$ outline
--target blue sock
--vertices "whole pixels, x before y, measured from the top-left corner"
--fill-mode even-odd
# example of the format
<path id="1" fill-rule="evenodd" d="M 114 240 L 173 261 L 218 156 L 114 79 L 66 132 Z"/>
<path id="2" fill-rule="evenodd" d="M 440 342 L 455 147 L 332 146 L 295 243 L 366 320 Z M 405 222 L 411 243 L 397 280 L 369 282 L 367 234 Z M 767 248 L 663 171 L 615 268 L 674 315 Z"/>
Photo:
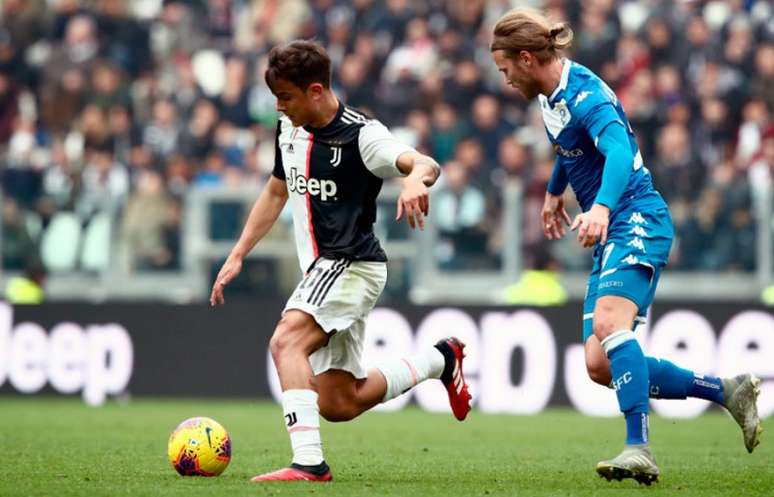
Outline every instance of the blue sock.
<path id="1" fill-rule="evenodd" d="M 721 379 L 712 376 L 697 377 L 693 371 L 681 368 L 669 361 L 652 357 L 646 357 L 650 382 L 650 397 L 658 399 L 684 399 L 688 397 L 694 397 L 712 401 L 723 404 L 723 389 Z"/>
<path id="2" fill-rule="evenodd" d="M 626 417 L 627 428 L 626 445 L 648 444 L 649 382 L 647 364 L 643 353 L 631 330 L 621 330 L 610 335 L 602 341 L 602 345 L 609 359 L 613 386 L 616 391 L 620 409 Z"/>
<path id="3" fill-rule="evenodd" d="M 689 397 L 694 397 L 712 401 L 720 404 L 724 404 L 724 394 L 722 381 L 717 377 L 705 375 L 707 376 L 695 374 L 688 386 L 687 392 Z"/>
<path id="4" fill-rule="evenodd" d="M 626 445 L 639 444 L 648 444 L 649 417 L 647 413 L 631 413 L 625 415 L 627 431 Z"/>

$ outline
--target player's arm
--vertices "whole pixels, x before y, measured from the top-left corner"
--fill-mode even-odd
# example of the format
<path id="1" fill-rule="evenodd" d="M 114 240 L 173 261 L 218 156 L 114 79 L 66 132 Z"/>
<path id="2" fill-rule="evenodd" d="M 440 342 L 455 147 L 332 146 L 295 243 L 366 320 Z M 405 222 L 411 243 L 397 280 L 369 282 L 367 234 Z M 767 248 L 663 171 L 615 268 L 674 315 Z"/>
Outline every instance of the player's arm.
<path id="1" fill-rule="evenodd" d="M 288 193 L 286 181 L 272 175 L 267 184 L 253 206 L 241 234 L 239 239 L 223 265 L 213 285 L 210 300 L 211 305 L 224 304 L 223 288 L 240 273 L 244 258 L 252 249 L 269 231 L 279 216 L 288 199 Z"/>
<path id="2" fill-rule="evenodd" d="M 373 119 L 360 129 L 359 146 L 361 156 L 366 167 L 372 174 L 381 178 L 387 178 L 404 176 L 402 190 L 397 203 L 397 213 L 396 220 L 400 220 L 405 214 L 411 228 L 419 227 L 424 229 L 424 217 L 429 211 L 429 200 L 428 187 L 435 183 L 440 173 L 440 167 L 434 159 L 418 152 L 411 147 L 397 140 L 384 125 Z"/>
<path id="3" fill-rule="evenodd" d="M 565 233 L 565 223 L 568 227 L 571 223 L 569 216 L 565 209 L 563 195 L 568 183 L 568 178 L 565 169 L 561 163 L 560 158 L 557 156 L 551 178 L 548 185 L 543 207 L 541 212 L 543 223 L 543 231 L 545 236 L 550 240 L 559 240 Z"/>
<path id="4" fill-rule="evenodd" d="M 408 151 L 401 154 L 396 161 L 396 167 L 405 177 L 397 205 L 396 221 L 400 220 L 404 213 L 411 228 L 418 226 L 422 231 L 424 228 L 424 216 L 429 215 L 429 193 L 428 188 L 434 184 L 440 175 L 440 165 L 430 157 L 415 151 Z"/>
<path id="5" fill-rule="evenodd" d="M 631 149 L 629 138 L 623 124 L 617 120 L 604 127 L 595 140 L 598 149 L 605 157 L 601 186 L 594 203 L 589 211 L 576 217 L 571 229 L 580 228 L 578 232 L 578 238 L 584 247 L 591 247 L 599 238 L 602 244 L 606 243 L 610 212 L 616 205 L 620 199 L 628 183 L 635 157 Z"/>

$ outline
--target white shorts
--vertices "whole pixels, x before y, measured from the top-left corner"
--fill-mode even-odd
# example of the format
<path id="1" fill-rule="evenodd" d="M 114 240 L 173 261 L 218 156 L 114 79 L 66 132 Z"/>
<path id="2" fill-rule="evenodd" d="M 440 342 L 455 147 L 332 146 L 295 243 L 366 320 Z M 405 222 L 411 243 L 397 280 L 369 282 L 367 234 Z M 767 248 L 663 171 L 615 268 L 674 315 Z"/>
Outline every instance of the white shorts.
<path id="1" fill-rule="evenodd" d="M 319 258 L 296 288 L 285 306 L 283 314 L 291 309 L 298 309 L 312 316 L 320 327 L 331 336 L 328 345 L 314 352 L 309 358 L 311 366 L 315 375 L 334 369 L 347 371 L 359 379 L 367 377 L 367 371 L 362 363 L 366 318 L 384 289 L 387 275 L 386 263 L 382 262 L 339 260 Z"/>

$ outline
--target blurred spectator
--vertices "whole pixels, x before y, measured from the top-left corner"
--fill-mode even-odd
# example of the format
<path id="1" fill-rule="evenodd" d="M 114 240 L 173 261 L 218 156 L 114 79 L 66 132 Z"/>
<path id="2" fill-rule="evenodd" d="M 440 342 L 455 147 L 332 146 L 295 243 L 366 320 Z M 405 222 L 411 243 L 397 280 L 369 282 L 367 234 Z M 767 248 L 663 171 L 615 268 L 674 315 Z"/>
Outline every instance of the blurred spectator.
<path id="1" fill-rule="evenodd" d="M 494 166 L 497 160 L 499 144 L 503 138 L 512 132 L 512 128 L 501 118 L 498 101 L 491 95 L 486 94 L 477 97 L 473 102 L 470 135 L 477 140 L 482 145 L 486 161 L 490 167 Z"/>
<path id="2" fill-rule="evenodd" d="M 155 0 L 157 15 L 137 19 L 135 4 L 121 0 L 4 0 L 0 9 L 0 170 L 4 199 L 12 199 L 34 245 L 40 238 L 33 219 L 44 227 L 56 211 L 77 209 L 87 220 L 95 211 L 126 210 L 128 201 L 146 194 L 148 174 L 170 202 L 154 212 L 155 245 L 178 254 L 181 201 L 192 188 L 256 185 L 265 181 L 273 166 L 276 102 L 263 77 L 270 47 L 298 37 L 315 37 L 325 43 L 333 59 L 333 83 L 344 102 L 365 110 L 408 137 L 448 168 L 459 186 L 445 191 L 446 200 L 481 195 L 485 221 L 465 230 L 453 267 L 475 267 L 484 263 L 466 256 L 477 245 L 484 254 L 497 248 L 498 186 L 504 180 L 522 181 L 524 260 L 529 266 L 543 250 L 537 215 L 553 161 L 539 107 L 527 103 L 506 86 L 488 56 L 491 24 L 515 2 L 475 0 L 350 0 Z M 676 264 L 683 269 L 749 269 L 756 220 L 749 216 L 752 198 L 772 181 L 772 112 L 774 105 L 774 49 L 770 1 L 735 1 L 718 8 L 718 2 L 663 2 L 595 0 L 560 2 L 535 0 L 528 3 L 572 24 L 577 39 L 567 56 L 599 72 L 620 97 L 637 136 L 645 165 L 672 209 L 678 233 Z M 214 208 L 221 225 L 210 232 L 227 240 L 243 216 L 232 205 Z M 554 250 L 558 263 L 574 268 L 588 259 L 569 241 Z M 152 256 L 136 268 L 178 267 L 180 258 L 172 254 L 166 263 Z"/>
<path id="3" fill-rule="evenodd" d="M 26 222 L 25 213 L 13 198 L 2 198 L 2 267 L 7 270 L 23 270 L 31 260 L 36 258 L 38 248 L 29 231 Z"/>
<path id="4" fill-rule="evenodd" d="M 203 157 L 209 154 L 214 145 L 215 126 L 218 124 L 219 116 L 216 106 L 209 100 L 202 99 L 197 101 L 193 108 L 192 115 L 187 125 L 181 132 L 179 150 L 184 154 L 190 157 Z"/>
<path id="5" fill-rule="evenodd" d="M 129 192 L 129 176 L 125 166 L 116 161 L 110 143 L 102 146 L 93 148 L 90 152 L 82 174 L 82 187 L 79 199 L 76 207 L 82 219 L 87 221 L 97 212 L 109 213 L 113 210 L 123 205 Z"/>
<path id="6" fill-rule="evenodd" d="M 8 303 L 28 305 L 33 304 L 39 304 L 43 302 L 45 297 L 44 287 L 46 278 L 46 268 L 39 262 L 30 262 L 25 266 L 23 274 L 9 278 L 5 291 L 5 298 Z"/>
<path id="7" fill-rule="evenodd" d="M 466 131 L 463 126 L 463 121 L 459 119 L 454 107 L 447 103 L 439 103 L 434 107 L 432 112 L 433 120 L 433 130 L 430 142 L 431 155 L 438 161 L 442 163 L 453 158 L 457 144 L 461 138 L 465 135 Z"/>
<path id="8" fill-rule="evenodd" d="M 55 45 L 48 60 L 45 65 L 43 73 L 43 95 L 51 95 L 59 83 L 65 77 L 76 73 L 85 78 L 85 75 L 89 74 L 99 53 L 99 45 L 97 37 L 96 28 L 93 18 L 86 15 L 77 15 L 67 21 L 64 41 L 63 45 Z"/>
<path id="9" fill-rule="evenodd" d="M 168 267 L 172 261 L 174 255 L 171 251 L 166 239 L 166 230 L 171 200 L 165 190 L 163 177 L 157 172 L 151 170 L 147 170 L 140 173 L 135 191 L 129 196 L 121 224 L 120 231 L 124 248 L 127 252 L 129 271 L 148 269 L 155 269 Z"/>
<path id="10" fill-rule="evenodd" d="M 128 90 L 123 81 L 123 77 L 119 69 L 115 66 L 103 62 L 96 64 L 92 72 L 91 81 L 92 92 L 90 94 L 90 102 L 104 109 L 117 105 L 121 105 L 128 106 L 130 103 Z"/>
<path id="11" fill-rule="evenodd" d="M 143 142 L 148 145 L 154 154 L 162 158 L 167 156 L 175 150 L 178 144 L 179 130 L 177 111 L 171 100 L 161 99 L 156 102 L 153 106 L 153 115 L 152 119 L 146 126 L 143 131 Z"/>
<path id="12" fill-rule="evenodd" d="M 449 270 L 478 267 L 486 260 L 486 245 L 488 236 L 483 227 L 486 209 L 486 198 L 484 193 L 469 183 L 469 173 L 462 163 L 448 161 L 443 168 L 443 181 L 441 187 L 434 195 L 434 220 L 442 240 L 441 267 Z"/>
<path id="13" fill-rule="evenodd" d="M 17 89 L 9 74 L 0 72 L 0 145 L 7 144 L 12 134 L 13 126 L 19 111 L 18 106 L 18 96 Z"/>
<path id="14" fill-rule="evenodd" d="M 503 296 L 504 303 L 511 305 L 550 306 L 561 305 L 567 301 L 567 292 L 560 283 L 558 271 L 560 267 L 556 260 L 552 259 L 547 251 L 542 251 L 536 254 L 537 260 L 534 267 L 523 271 L 519 281 L 505 288 Z"/>
<path id="15" fill-rule="evenodd" d="M 217 100 L 217 105 L 220 118 L 238 127 L 248 127 L 251 123 L 248 105 L 248 89 L 246 84 L 247 68 L 246 62 L 242 59 L 237 57 L 231 57 L 226 60 L 225 84 L 222 92 Z"/>
<path id="16" fill-rule="evenodd" d="M 774 108 L 774 85 L 770 82 L 774 81 L 774 42 L 769 42 L 758 47 L 755 53 L 755 72 L 752 76 L 750 85 L 752 95 L 763 100 L 767 105 L 770 110 Z"/>
<path id="17" fill-rule="evenodd" d="M 667 199 L 682 200 L 693 200 L 700 190 L 697 186 L 702 184 L 706 174 L 705 167 L 700 158 L 692 147 L 688 131 L 684 126 L 677 124 L 668 124 L 660 132 L 657 144 L 657 162 L 652 169 L 653 179 L 655 186 Z"/>

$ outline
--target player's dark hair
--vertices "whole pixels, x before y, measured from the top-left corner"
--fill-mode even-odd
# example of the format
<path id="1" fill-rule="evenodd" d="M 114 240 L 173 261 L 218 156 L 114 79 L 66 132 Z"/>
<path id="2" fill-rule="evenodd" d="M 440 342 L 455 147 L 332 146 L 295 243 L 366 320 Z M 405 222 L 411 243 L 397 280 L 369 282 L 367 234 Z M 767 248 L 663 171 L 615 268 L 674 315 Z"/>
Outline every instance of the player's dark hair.
<path id="1" fill-rule="evenodd" d="M 326 88 L 330 88 L 331 80 L 331 60 L 323 46 L 317 42 L 309 40 L 296 40 L 287 44 L 273 47 L 269 53 L 268 67 L 265 73 L 265 79 L 269 88 L 273 88 L 274 83 L 279 80 L 286 80 L 305 91 L 313 83 L 320 83 Z"/>
<path id="2" fill-rule="evenodd" d="M 491 51 L 504 50 L 509 58 L 515 57 L 520 51 L 525 50 L 532 53 L 541 64 L 557 58 L 561 55 L 561 51 L 569 47 L 573 39 L 573 32 L 567 23 L 552 23 L 541 13 L 532 9 L 520 8 L 509 11 L 499 19 L 494 28 L 493 39 L 490 47 Z"/>

